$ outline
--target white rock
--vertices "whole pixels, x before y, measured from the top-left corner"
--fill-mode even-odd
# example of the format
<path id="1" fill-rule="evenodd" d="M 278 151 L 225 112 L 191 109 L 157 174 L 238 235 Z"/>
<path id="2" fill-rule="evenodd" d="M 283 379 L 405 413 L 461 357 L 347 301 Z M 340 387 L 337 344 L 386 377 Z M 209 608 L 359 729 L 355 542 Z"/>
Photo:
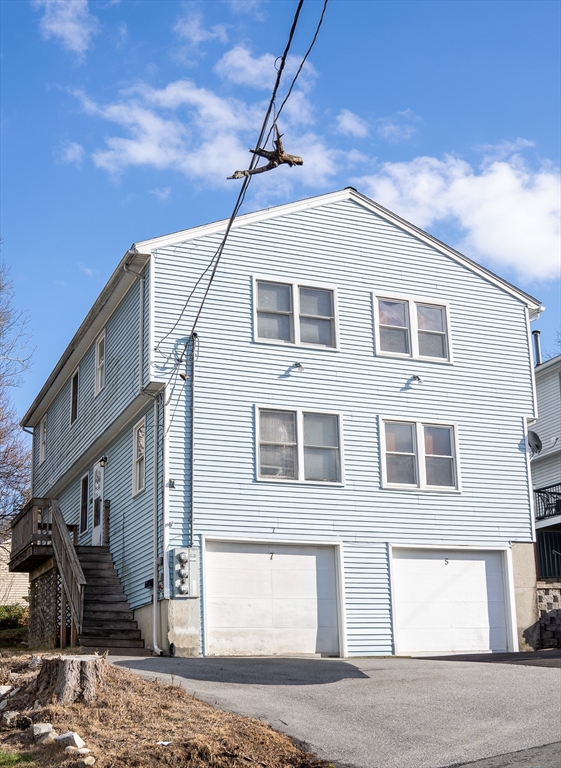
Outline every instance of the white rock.
<path id="1" fill-rule="evenodd" d="M 37 739 L 37 744 L 42 745 L 47 745 L 55 743 L 55 739 L 57 734 L 53 731 L 45 734 Z"/>
<path id="2" fill-rule="evenodd" d="M 91 754 L 91 750 L 85 747 L 77 750 L 76 753 L 79 755 L 87 755 Z"/>
<path id="3" fill-rule="evenodd" d="M 32 726 L 32 730 L 33 738 L 36 739 L 48 733 L 54 733 L 54 727 L 49 723 L 37 723 Z"/>
<path id="4" fill-rule="evenodd" d="M 1 686 L 0 687 L 0 697 L 4 696 L 12 690 L 12 686 L 10 685 L 3 685 Z"/>
<path id="5" fill-rule="evenodd" d="M 73 732 L 67 732 L 58 736 L 57 736 L 55 740 L 58 746 L 62 748 L 68 746 L 73 746 L 79 749 L 85 746 L 85 743 L 77 733 Z"/>
<path id="6" fill-rule="evenodd" d="M 8 726 L 12 726 L 14 722 L 20 715 L 20 713 L 16 711 L 8 711 L 3 714 L 2 719 L 2 724 Z"/>
<path id="7" fill-rule="evenodd" d="M 77 768 L 87 768 L 94 765 L 96 761 L 96 758 L 92 756 L 88 756 L 86 757 L 85 757 L 77 763 Z"/>

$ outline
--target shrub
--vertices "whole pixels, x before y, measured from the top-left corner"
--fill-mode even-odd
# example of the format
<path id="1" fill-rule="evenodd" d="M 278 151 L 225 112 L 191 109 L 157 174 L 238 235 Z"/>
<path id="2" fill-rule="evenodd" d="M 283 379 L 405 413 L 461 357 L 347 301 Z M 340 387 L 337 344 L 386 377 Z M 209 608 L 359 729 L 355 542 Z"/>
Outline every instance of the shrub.
<path id="1" fill-rule="evenodd" d="M 28 608 L 18 605 L 5 605 L 0 607 L 0 630 L 16 628 L 27 624 L 27 618 Z"/>

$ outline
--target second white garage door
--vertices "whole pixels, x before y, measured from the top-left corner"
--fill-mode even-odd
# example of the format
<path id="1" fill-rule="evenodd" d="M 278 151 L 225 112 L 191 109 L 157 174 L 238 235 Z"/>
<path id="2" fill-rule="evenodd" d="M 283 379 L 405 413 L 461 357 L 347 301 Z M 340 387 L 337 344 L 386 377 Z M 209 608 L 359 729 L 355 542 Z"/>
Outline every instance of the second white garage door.
<path id="1" fill-rule="evenodd" d="M 207 541 L 205 549 L 205 630 L 208 655 L 248 655 L 307 654 L 317 653 L 338 655 L 339 651 L 338 610 L 335 547 L 329 546 L 295 545 Z"/>
<path id="2" fill-rule="evenodd" d="M 394 549 L 392 553 L 392 592 L 396 653 L 403 654 L 463 653 L 507 650 L 507 620 L 502 553 L 497 551 Z"/>

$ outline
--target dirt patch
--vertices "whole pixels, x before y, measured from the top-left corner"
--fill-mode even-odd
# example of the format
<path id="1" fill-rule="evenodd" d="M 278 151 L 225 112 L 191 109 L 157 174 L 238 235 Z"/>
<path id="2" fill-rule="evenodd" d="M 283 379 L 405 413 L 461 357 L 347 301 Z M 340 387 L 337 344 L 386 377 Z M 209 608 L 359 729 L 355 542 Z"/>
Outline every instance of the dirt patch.
<path id="1" fill-rule="evenodd" d="M 95 757 L 97 768 L 150 768 L 155 765 L 173 768 L 285 768 L 328 768 L 329 764 L 300 749 L 285 735 L 279 733 L 260 721 L 224 712 L 198 700 L 181 688 L 143 679 L 128 671 L 107 664 L 94 703 L 65 705 L 38 700 L 36 690 L 38 668 L 29 669 L 30 655 L 0 659 L 0 683 L 18 686 L 21 690 L 10 699 L 7 709 L 16 710 L 34 722 L 50 722 L 58 732 L 75 731 L 83 738 Z M 31 739 L 31 729 L 2 729 L 0 733 L 0 748 L 28 756 L 33 762 L 27 765 L 42 768 L 76 765 L 76 758 L 65 754 L 56 746 L 36 746 Z M 165 746 L 156 742 L 171 742 Z"/>

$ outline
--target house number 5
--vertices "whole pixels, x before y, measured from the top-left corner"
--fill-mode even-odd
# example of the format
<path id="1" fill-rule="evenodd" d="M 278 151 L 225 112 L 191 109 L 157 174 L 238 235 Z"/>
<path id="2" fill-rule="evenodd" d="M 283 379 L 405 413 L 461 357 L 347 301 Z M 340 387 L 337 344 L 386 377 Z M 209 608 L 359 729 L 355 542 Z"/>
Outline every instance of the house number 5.
<path id="1" fill-rule="evenodd" d="M 449 559 L 447 558 L 445 558 L 444 563 L 446 565 L 450 564 L 449 563 Z"/>

